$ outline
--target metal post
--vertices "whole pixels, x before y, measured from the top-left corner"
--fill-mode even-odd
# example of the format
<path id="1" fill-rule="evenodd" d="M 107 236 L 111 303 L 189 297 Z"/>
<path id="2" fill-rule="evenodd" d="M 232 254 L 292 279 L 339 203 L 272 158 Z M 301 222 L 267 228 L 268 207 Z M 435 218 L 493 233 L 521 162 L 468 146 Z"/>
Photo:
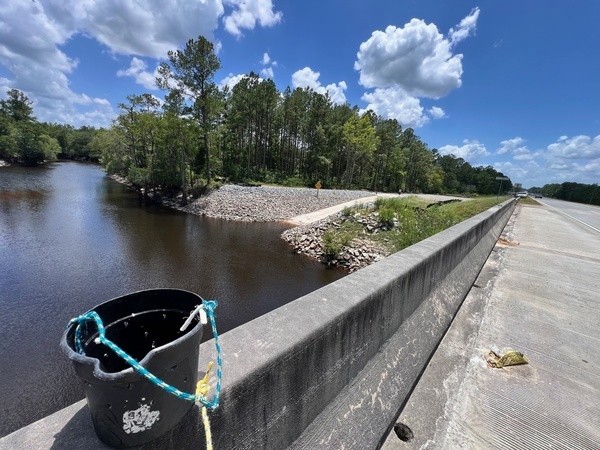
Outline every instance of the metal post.
<path id="1" fill-rule="evenodd" d="M 495 177 L 497 178 L 495 179 L 500 181 L 499 189 L 497 195 L 497 200 L 498 202 L 500 191 L 501 193 L 502 182 L 505 180 L 509 180 L 509 178 L 507 177 Z"/>

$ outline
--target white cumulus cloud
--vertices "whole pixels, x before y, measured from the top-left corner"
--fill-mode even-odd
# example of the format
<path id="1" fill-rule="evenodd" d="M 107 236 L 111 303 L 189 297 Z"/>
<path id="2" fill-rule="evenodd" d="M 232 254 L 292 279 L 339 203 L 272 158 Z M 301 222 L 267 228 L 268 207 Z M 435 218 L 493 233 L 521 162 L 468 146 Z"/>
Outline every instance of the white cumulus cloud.
<path id="1" fill-rule="evenodd" d="M 428 110 L 429 116 L 425 114 L 418 99 L 422 97 L 439 99 L 462 85 L 462 54 L 453 54 L 453 45 L 471 35 L 475 29 L 480 10 L 476 8 L 455 27 L 450 30 L 449 37 L 445 37 L 434 24 L 427 24 L 422 20 L 414 18 L 402 27 L 388 26 L 384 31 L 378 30 L 374 31 L 369 39 L 360 45 L 354 67 L 359 73 L 359 83 L 366 88 L 374 88 L 375 92 L 364 94 L 363 100 L 370 102 L 369 107 L 375 111 L 383 111 L 387 114 L 396 114 L 395 118 L 406 126 L 421 126 L 429 122 L 430 118 L 438 119 L 447 116 L 440 107 L 433 107 Z M 391 105 L 389 100 L 382 93 L 387 93 L 401 99 L 408 110 L 402 111 L 400 105 Z"/>
<path id="2" fill-rule="evenodd" d="M 129 68 L 125 70 L 119 70 L 116 75 L 120 77 L 127 76 L 133 77 L 138 84 L 143 85 L 147 89 L 154 90 L 158 90 L 156 83 L 156 79 L 159 75 L 156 68 L 153 72 L 147 72 L 147 65 L 141 58 L 133 57 Z"/>
<path id="3" fill-rule="evenodd" d="M 446 145 L 438 149 L 441 154 L 446 155 L 453 154 L 454 156 L 462 158 L 472 164 L 484 157 L 490 155 L 490 153 L 483 144 L 476 140 L 464 140 L 462 146 L 450 145 Z"/>
<path id="4" fill-rule="evenodd" d="M 213 40 L 213 31 L 219 27 L 220 19 L 224 18 L 226 30 L 239 37 L 242 29 L 252 29 L 258 24 L 262 26 L 273 26 L 281 20 L 282 13 L 273 11 L 272 0 L 105 0 L 101 1 L 85 0 L 1 0 L 0 5 L 0 63 L 10 75 L 0 80 L 0 87 L 21 89 L 34 103 L 34 112 L 41 121 L 67 122 L 76 126 L 85 125 L 107 126 L 116 113 L 106 99 L 100 103 L 86 101 L 87 94 L 72 91 L 69 78 L 77 69 L 78 61 L 69 57 L 62 46 L 75 37 L 85 36 L 102 44 L 114 55 L 129 55 L 137 57 L 137 61 L 132 60 L 130 68 L 121 70 L 121 76 L 131 76 L 139 83 L 150 89 L 152 75 L 142 65 L 144 57 L 165 59 L 168 51 L 178 48 L 191 37 L 204 36 Z M 219 49 L 220 43 L 215 41 L 215 49 Z"/>
<path id="5" fill-rule="evenodd" d="M 522 138 L 517 136 L 516 138 L 505 140 L 500 142 L 501 147 L 497 149 L 497 154 L 515 154 L 528 153 L 529 151 L 526 146 L 521 145 L 526 141 Z"/>
<path id="6" fill-rule="evenodd" d="M 580 135 L 570 138 L 567 136 L 561 136 L 556 143 L 550 144 L 547 148 L 551 155 L 562 158 L 573 159 L 593 159 L 600 158 L 600 135 L 593 138 L 585 135 Z"/>
<path id="7" fill-rule="evenodd" d="M 360 74 L 359 83 L 367 88 L 386 88 L 394 86 L 400 87 L 410 95 L 422 97 L 440 98 L 461 85 L 462 65 L 462 54 L 453 55 L 449 41 L 440 33 L 434 24 L 427 24 L 419 19 L 413 19 L 402 28 L 388 26 L 385 31 L 375 31 L 369 39 L 361 44 L 354 67 Z"/>
<path id="8" fill-rule="evenodd" d="M 562 183 L 566 181 L 571 181 L 590 184 L 597 183 L 600 166 L 600 135 L 594 138 L 586 135 L 579 135 L 574 137 L 562 136 L 555 142 L 535 151 L 531 151 L 524 145 L 526 141 L 520 137 L 501 141 L 501 145 L 495 154 L 502 155 L 512 155 L 512 161 L 497 162 L 493 167 L 500 168 L 515 182 L 523 182 L 525 186 L 542 186 L 548 183 Z"/>
<path id="9" fill-rule="evenodd" d="M 267 78 L 273 79 L 274 77 L 274 72 L 272 67 L 266 67 L 268 68 L 263 68 L 260 73 L 264 78 L 269 79 Z"/>
<path id="10" fill-rule="evenodd" d="M 227 86 L 230 90 L 244 78 L 248 76 L 246 74 L 242 74 L 234 75 L 231 73 L 220 82 L 219 83 L 219 87 L 223 88 L 223 87 Z"/>
<path id="11" fill-rule="evenodd" d="M 494 169 L 509 177 L 513 183 L 525 183 L 523 187 L 531 187 L 537 185 L 542 185 L 545 183 L 537 183 L 535 179 L 540 174 L 540 165 L 534 161 L 530 161 L 525 164 L 514 164 L 509 161 L 505 161 L 503 162 L 497 162 L 493 164 Z"/>
<path id="12" fill-rule="evenodd" d="M 517 136 L 516 138 L 505 140 L 500 142 L 501 146 L 497 149 L 496 153 L 499 155 L 513 155 L 514 160 L 519 160 L 528 161 L 534 159 L 538 153 L 532 153 L 526 145 L 522 145 L 526 142 L 523 138 Z"/>
<path id="13" fill-rule="evenodd" d="M 274 26 L 280 22 L 282 17 L 282 12 L 273 12 L 273 7 L 272 0 L 224 0 L 224 4 L 233 6 L 236 8 L 232 13 L 224 18 L 224 25 L 226 30 L 236 36 L 242 36 L 242 29 L 253 30 L 257 23 L 264 27 Z"/>
<path id="14" fill-rule="evenodd" d="M 334 104 L 343 104 L 347 101 L 344 92 L 347 89 L 347 85 L 345 81 L 341 81 L 338 83 L 334 83 L 324 86 L 322 86 L 319 80 L 320 74 L 321 73 L 313 71 L 310 67 L 306 67 L 295 72 L 292 76 L 292 86 L 295 88 L 301 87 L 302 88 L 308 87 L 321 94 L 329 93 L 331 100 Z"/>
<path id="15" fill-rule="evenodd" d="M 372 110 L 377 114 L 386 119 L 396 119 L 405 127 L 409 127 L 416 128 L 424 125 L 429 122 L 429 118 L 424 114 L 424 109 L 421 105 L 419 99 L 409 95 L 401 89 L 397 88 L 390 88 L 386 89 L 377 89 L 373 92 L 363 94 L 362 99 L 368 103 L 366 110 Z"/>
<path id="16" fill-rule="evenodd" d="M 474 8 L 469 15 L 462 19 L 460 23 L 457 27 L 450 29 L 449 34 L 450 42 L 454 45 L 461 41 L 465 39 L 475 31 L 476 27 L 477 20 L 480 12 L 479 8 Z"/>
<path id="17" fill-rule="evenodd" d="M 308 67 L 306 67 L 295 72 L 292 76 L 292 85 L 294 88 L 301 87 L 309 87 L 315 90 L 321 86 L 321 84 L 318 80 L 320 73 L 314 71 Z"/>
<path id="18" fill-rule="evenodd" d="M 434 106 L 428 110 L 428 112 L 432 118 L 437 119 L 439 119 L 447 117 L 445 112 L 442 108 L 435 106 Z"/>
<path id="19" fill-rule="evenodd" d="M 218 25 L 218 20 L 224 13 L 223 0 L 205 0 L 201 2 L 194 2 L 186 0 L 118 0 L 92 1 L 70 0 L 45 0 L 38 3 L 47 20 L 69 30 L 71 34 L 81 32 L 95 39 L 106 46 L 113 52 L 118 54 L 147 56 L 155 58 L 165 58 L 167 52 L 176 48 L 191 37 L 203 35 L 210 39 Z"/>
<path id="20" fill-rule="evenodd" d="M 264 67 L 261 71 L 261 75 L 266 78 L 274 79 L 274 70 L 273 68 L 277 66 L 277 62 L 271 59 L 269 55 L 265 52 L 262 59 L 260 63 L 264 66 L 269 66 L 270 64 L 270 67 Z"/>

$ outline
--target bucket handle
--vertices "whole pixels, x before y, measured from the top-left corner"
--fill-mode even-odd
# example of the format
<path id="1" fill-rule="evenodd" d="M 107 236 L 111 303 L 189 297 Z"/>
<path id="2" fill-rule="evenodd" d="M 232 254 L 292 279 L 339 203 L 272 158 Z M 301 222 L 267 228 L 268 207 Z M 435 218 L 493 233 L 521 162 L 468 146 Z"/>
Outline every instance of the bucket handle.
<path id="1" fill-rule="evenodd" d="M 205 309 L 204 305 L 200 304 L 194 309 L 181 327 L 179 332 L 183 332 L 188 328 L 192 321 L 195 316 L 199 313 L 200 315 L 200 322 L 204 325 L 208 323 L 207 315 L 204 309 Z"/>
<path id="2" fill-rule="evenodd" d="M 77 325 L 75 332 L 75 345 L 76 349 L 79 354 L 85 355 L 85 351 L 82 343 L 83 337 L 83 328 L 87 326 L 87 321 L 94 321 L 98 330 L 98 336 L 95 340 L 96 343 L 102 343 L 111 349 L 119 356 L 123 359 L 139 373 L 153 383 L 168 392 L 184 400 L 198 402 L 210 409 L 214 410 L 218 408 L 222 374 L 222 365 L 221 350 L 216 325 L 214 309 L 218 306 L 217 300 L 209 301 L 202 299 L 202 304 L 197 307 L 190 315 L 182 327 L 182 331 L 187 328 L 196 314 L 200 313 L 202 323 L 206 323 L 205 318 L 207 315 L 210 320 L 212 330 L 215 341 L 215 345 L 217 353 L 217 383 L 213 401 L 209 401 L 202 393 L 194 394 L 183 392 L 171 385 L 161 380 L 146 369 L 142 365 L 113 342 L 106 337 L 103 322 L 98 313 L 92 310 L 73 319 L 69 322 L 69 326 L 76 323 Z"/>

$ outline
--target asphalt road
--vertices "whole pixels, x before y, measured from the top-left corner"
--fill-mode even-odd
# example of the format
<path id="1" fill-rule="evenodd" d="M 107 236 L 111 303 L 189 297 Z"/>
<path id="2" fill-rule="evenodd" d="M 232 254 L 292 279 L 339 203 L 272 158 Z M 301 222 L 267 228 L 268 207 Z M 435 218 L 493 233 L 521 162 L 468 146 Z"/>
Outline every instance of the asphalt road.
<path id="1" fill-rule="evenodd" d="M 600 207 L 596 206 L 577 203 L 547 198 L 535 200 L 557 211 L 573 220 L 576 220 L 600 233 Z"/>

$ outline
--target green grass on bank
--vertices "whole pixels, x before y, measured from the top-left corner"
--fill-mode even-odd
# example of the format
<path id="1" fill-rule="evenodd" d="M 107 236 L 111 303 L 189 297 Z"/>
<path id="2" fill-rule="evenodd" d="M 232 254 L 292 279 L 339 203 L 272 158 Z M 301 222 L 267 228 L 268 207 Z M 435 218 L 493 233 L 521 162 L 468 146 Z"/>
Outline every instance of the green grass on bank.
<path id="1" fill-rule="evenodd" d="M 373 208 L 360 207 L 354 208 L 346 208 L 342 213 L 345 219 L 339 227 L 331 228 L 325 232 L 323 236 L 325 252 L 329 257 L 334 258 L 344 246 L 348 245 L 354 240 L 370 241 L 390 254 L 396 252 L 480 213 L 509 198 L 504 196 L 498 200 L 494 197 L 485 197 L 464 201 L 439 205 L 416 197 L 378 199 Z"/>
<path id="2" fill-rule="evenodd" d="M 541 206 L 539 202 L 530 197 L 526 197 L 524 198 L 520 198 L 519 200 L 519 204 L 525 204 L 532 205 Z"/>

